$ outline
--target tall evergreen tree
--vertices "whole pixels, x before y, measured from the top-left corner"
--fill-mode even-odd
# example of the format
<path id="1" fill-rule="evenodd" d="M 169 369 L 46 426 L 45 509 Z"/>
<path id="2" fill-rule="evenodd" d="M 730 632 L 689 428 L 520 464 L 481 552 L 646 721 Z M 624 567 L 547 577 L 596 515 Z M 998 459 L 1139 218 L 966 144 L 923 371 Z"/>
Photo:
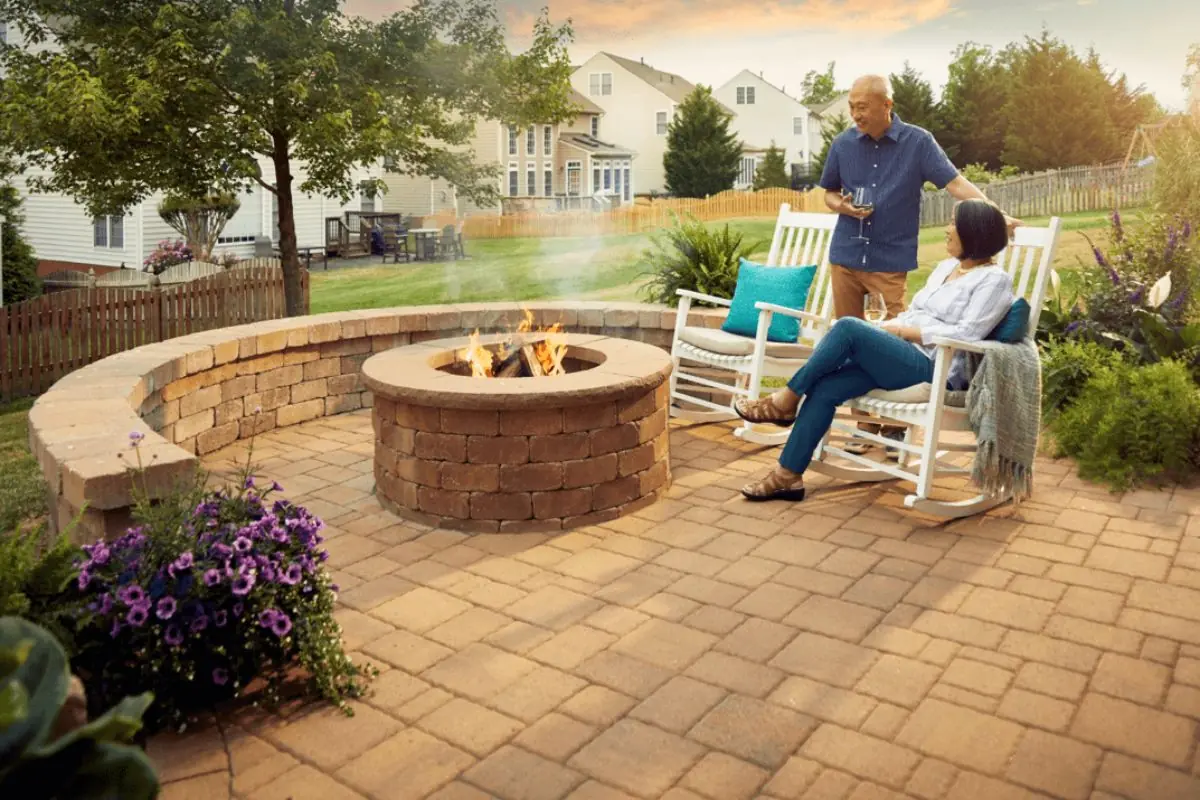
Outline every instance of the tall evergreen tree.
<path id="1" fill-rule="evenodd" d="M 776 146 L 773 139 L 763 159 L 758 165 L 753 180 L 753 190 L 759 190 L 769 188 L 787 188 L 791 184 L 785 161 L 784 151 Z"/>
<path id="2" fill-rule="evenodd" d="M 1013 65 L 1010 94 L 1004 110 L 1007 121 L 1002 160 L 1024 171 L 1034 171 L 1105 162 L 1117 157 L 1120 150 L 1117 131 L 1110 116 L 1111 87 L 1103 75 L 1090 68 L 1068 46 L 1044 32 L 1038 39 L 1027 38 Z"/>
<path id="3" fill-rule="evenodd" d="M 38 260 L 33 249 L 22 236 L 21 229 L 24 220 L 21 211 L 21 198 L 15 187 L 8 182 L 12 170 L 6 170 L 3 156 L 0 154 L 0 217 L 5 218 L 2 228 L 2 253 L 0 257 L 3 273 L 3 300 L 6 305 L 41 295 L 41 282 L 37 274 Z"/>
<path id="4" fill-rule="evenodd" d="M 994 171 L 1001 167 L 1006 123 L 1004 108 L 1009 92 L 1009 78 L 1005 53 L 996 53 L 989 47 L 968 42 L 958 47 L 949 68 L 949 76 L 941 98 L 943 133 L 939 140 L 950 157 L 960 167 L 974 163 L 983 164 Z"/>
<path id="5" fill-rule="evenodd" d="M 903 71 L 898 74 L 891 74 L 890 79 L 893 91 L 894 111 L 907 123 L 914 124 L 932 132 L 939 140 L 942 132 L 942 124 L 940 111 L 931 84 L 905 60 Z"/>
<path id="6" fill-rule="evenodd" d="M 806 74 L 801 83 L 801 94 L 800 101 L 807 105 L 820 105 L 828 102 L 840 94 L 834 77 L 835 61 L 831 61 L 824 72 L 811 70 Z"/>
<path id="7" fill-rule="evenodd" d="M 678 106 L 675 117 L 667 126 L 667 146 L 663 161 L 668 192 L 678 197 L 693 197 L 700 198 L 732 188 L 739 171 L 742 154 L 742 145 L 730 128 L 732 117 L 713 97 L 711 87 L 701 85 L 696 87 Z"/>
<path id="8" fill-rule="evenodd" d="M 821 126 L 822 148 L 813 159 L 811 172 L 814 182 L 819 182 L 833 141 L 838 135 L 850 127 L 851 122 L 845 113 L 840 113 L 835 117 L 827 117 L 822 120 Z"/>

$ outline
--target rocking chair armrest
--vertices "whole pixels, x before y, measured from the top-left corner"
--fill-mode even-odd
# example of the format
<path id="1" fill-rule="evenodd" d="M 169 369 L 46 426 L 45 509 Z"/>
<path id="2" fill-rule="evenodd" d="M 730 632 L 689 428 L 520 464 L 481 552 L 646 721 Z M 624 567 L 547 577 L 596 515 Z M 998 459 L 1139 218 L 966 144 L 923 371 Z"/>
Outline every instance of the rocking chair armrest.
<path id="1" fill-rule="evenodd" d="M 1003 346 L 1004 343 L 998 341 L 984 340 L 973 342 L 969 342 L 943 337 L 934 337 L 931 341 L 932 344 L 940 348 L 948 348 L 951 350 L 956 350 L 982 354 L 986 353 L 990 349 L 996 349 Z"/>
<path id="2" fill-rule="evenodd" d="M 799 319 L 807 320 L 821 326 L 828 325 L 830 321 L 823 316 L 809 312 L 762 301 L 754 303 L 757 311 L 768 311 Z"/>
<path id="3" fill-rule="evenodd" d="M 685 297 L 695 301 L 702 301 L 726 307 L 731 307 L 731 300 L 688 290 L 682 289 L 677 289 L 676 294 L 680 297 Z"/>

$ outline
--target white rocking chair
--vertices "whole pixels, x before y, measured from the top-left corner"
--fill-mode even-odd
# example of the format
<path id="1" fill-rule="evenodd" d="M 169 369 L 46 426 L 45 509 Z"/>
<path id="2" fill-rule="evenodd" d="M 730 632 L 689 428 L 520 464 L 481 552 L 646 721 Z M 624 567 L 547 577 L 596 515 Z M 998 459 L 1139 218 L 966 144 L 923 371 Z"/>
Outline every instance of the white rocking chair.
<path id="1" fill-rule="evenodd" d="M 832 294 L 830 286 L 829 247 L 838 216 L 831 213 L 794 212 L 787 203 L 782 204 L 765 266 L 782 268 L 818 265 L 804 309 L 783 309 L 800 321 L 800 333 L 796 343 L 767 342 L 770 314 L 761 313 L 756 337 L 752 338 L 711 328 L 687 324 L 693 301 L 699 301 L 729 308 L 730 300 L 687 290 L 678 290 L 679 302 L 672 347 L 674 369 L 670 378 L 671 416 L 701 422 L 737 419 L 730 405 L 739 396 L 758 397 L 763 376 L 789 377 L 805 363 L 816 343 L 828 328 L 832 313 Z M 778 443 L 786 439 L 786 433 L 762 433 L 746 422 L 734 432 L 745 440 L 768 444 Z M 699 373 L 692 363 L 682 366 L 684 360 L 698 364 L 700 369 L 728 371 L 734 375 L 728 384 Z M 694 394 L 696 386 L 730 396 L 730 402 L 724 405 Z"/>
<path id="2" fill-rule="evenodd" d="M 938 500 L 931 497 L 934 481 L 939 474 L 970 474 L 970 470 L 942 459 L 950 453 L 974 453 L 977 445 L 942 441 L 944 432 L 970 432 L 966 408 L 967 391 L 948 391 L 946 383 L 953 354 L 958 350 L 982 354 L 993 348 L 1006 346 L 996 341 L 965 342 L 937 337 L 933 343 L 937 345 L 932 382 L 894 391 L 876 390 L 847 402 L 843 407 L 866 411 L 907 427 L 903 443 L 857 429 L 859 419 L 835 420 L 830 432 L 899 449 L 898 464 L 883 463 L 847 451 L 829 443 L 830 433 L 818 445 L 810 469 L 840 480 L 873 482 L 898 479 L 915 484 L 915 493 L 906 496 L 904 506 L 939 518 L 960 518 L 980 513 L 1009 501 L 1012 493 L 979 494 L 964 500 Z M 1009 247 L 996 260 L 1013 277 L 1016 296 L 1025 297 L 1030 306 L 1029 337 L 1035 335 L 1060 231 L 1060 218 L 1052 217 L 1047 227 L 1018 227 Z M 841 458 L 858 466 L 847 466 L 831 463 L 831 457 Z M 921 443 L 914 443 L 914 429 L 923 430 Z"/>

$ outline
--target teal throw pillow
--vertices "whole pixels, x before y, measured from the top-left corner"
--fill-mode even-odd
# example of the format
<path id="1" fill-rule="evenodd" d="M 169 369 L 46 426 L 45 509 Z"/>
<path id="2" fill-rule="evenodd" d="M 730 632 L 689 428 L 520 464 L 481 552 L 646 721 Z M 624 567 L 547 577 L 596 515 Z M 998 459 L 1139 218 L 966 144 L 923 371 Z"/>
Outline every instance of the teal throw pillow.
<path id="1" fill-rule="evenodd" d="M 1024 340 L 1028 332 L 1030 309 L 1028 302 L 1022 298 L 1018 298 L 1013 303 L 1006 314 L 986 338 L 1010 344 L 1018 343 Z"/>
<path id="2" fill-rule="evenodd" d="M 803 311 L 817 267 L 813 265 L 798 267 L 769 267 L 741 258 L 738 276 L 731 308 L 722 327 L 723 331 L 750 337 L 756 336 L 759 316 L 755 303 L 764 301 Z M 798 319 L 780 314 L 774 314 L 768 332 L 768 341 L 793 343 L 798 340 L 800 327 Z"/>

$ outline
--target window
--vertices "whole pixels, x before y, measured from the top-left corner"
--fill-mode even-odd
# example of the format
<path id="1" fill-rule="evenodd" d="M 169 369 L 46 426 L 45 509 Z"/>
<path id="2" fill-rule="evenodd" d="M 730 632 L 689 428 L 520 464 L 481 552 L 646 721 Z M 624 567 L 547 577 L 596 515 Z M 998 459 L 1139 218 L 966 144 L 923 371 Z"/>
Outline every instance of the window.
<path id="1" fill-rule="evenodd" d="M 508 168 L 508 196 L 513 197 L 517 197 L 519 192 L 518 179 L 518 168 L 516 163 L 509 163 Z"/>
<path id="2" fill-rule="evenodd" d="M 607 72 L 603 73 L 590 73 L 589 78 L 589 94 L 593 96 L 608 95 L 612 95 L 612 73 Z"/>
<path id="3" fill-rule="evenodd" d="M 508 151 L 509 155 L 517 155 L 517 130 L 515 126 L 509 126 L 508 133 Z"/>
<path id="4" fill-rule="evenodd" d="M 624 200 L 629 202 L 631 194 L 631 179 L 630 162 L 626 161 L 624 164 Z"/>
<path id="5" fill-rule="evenodd" d="M 537 181 L 536 166 L 532 162 L 527 165 L 526 178 L 526 194 L 531 197 L 537 196 Z"/>
<path id="6" fill-rule="evenodd" d="M 361 192 L 360 210 L 365 213 L 373 213 L 376 211 L 375 196 L 373 192 L 363 189 Z M 275 197 L 274 192 L 271 196 Z"/>
<path id="7" fill-rule="evenodd" d="M 741 105 L 748 105 L 755 104 L 755 87 L 751 86 L 738 86 L 736 90 L 736 104 Z"/>
<path id="8" fill-rule="evenodd" d="M 553 196 L 553 175 L 554 175 L 552 166 L 549 162 L 543 163 L 543 177 L 544 181 L 543 188 L 543 192 L 544 196 L 549 197 Z"/>
<path id="9" fill-rule="evenodd" d="M 804 134 L 804 117 L 793 117 L 793 134 L 799 136 Z"/>
<path id="10" fill-rule="evenodd" d="M 662 136 L 667 134 L 668 120 L 668 112 L 664 111 L 656 112 L 656 134 Z"/>
<path id="11" fill-rule="evenodd" d="M 116 215 L 95 217 L 93 227 L 94 247 L 100 248 L 119 249 L 124 249 L 123 230 L 124 217 Z"/>
<path id="12" fill-rule="evenodd" d="M 397 160 L 394 156 L 388 155 L 383 158 L 383 165 L 385 170 L 395 170 L 398 164 Z"/>
<path id="13" fill-rule="evenodd" d="M 582 165 L 580 161 L 568 161 L 566 165 L 566 171 L 567 181 L 566 190 L 568 195 L 573 196 L 579 196 L 581 193 L 581 177 Z"/>
<path id="14" fill-rule="evenodd" d="M 590 133 L 593 138 L 599 138 L 599 115 L 592 115 L 590 122 Z"/>
<path id="15" fill-rule="evenodd" d="M 592 194 L 600 193 L 601 188 L 601 168 L 596 164 L 593 168 L 592 185 Z"/>
<path id="16" fill-rule="evenodd" d="M 543 128 L 543 155 L 550 156 L 553 154 L 553 131 L 552 126 L 546 124 Z"/>
<path id="17" fill-rule="evenodd" d="M 603 169 L 603 188 L 607 194 L 612 188 L 612 166 L 609 162 L 605 162 Z"/>
<path id="18" fill-rule="evenodd" d="M 753 185 L 754 178 L 757 166 L 757 158 L 752 156 L 742 157 L 738 182 L 742 185 Z"/>
<path id="19" fill-rule="evenodd" d="M 531 156 L 536 154 L 536 135 L 534 126 L 530 126 L 526 132 L 526 154 Z"/>
<path id="20" fill-rule="evenodd" d="M 615 164 L 613 169 L 614 193 L 618 198 L 622 197 L 622 183 L 621 164 Z"/>

